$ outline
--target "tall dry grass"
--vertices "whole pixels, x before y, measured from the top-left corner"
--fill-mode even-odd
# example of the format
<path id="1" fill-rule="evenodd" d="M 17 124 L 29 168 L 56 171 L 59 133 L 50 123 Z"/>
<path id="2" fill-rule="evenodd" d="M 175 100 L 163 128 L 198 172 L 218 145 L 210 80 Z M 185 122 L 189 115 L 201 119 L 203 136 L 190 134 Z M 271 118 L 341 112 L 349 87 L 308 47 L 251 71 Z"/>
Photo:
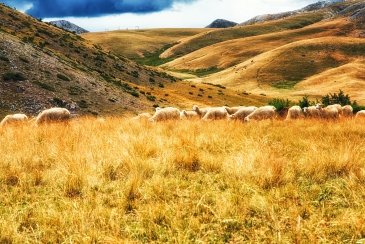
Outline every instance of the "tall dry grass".
<path id="1" fill-rule="evenodd" d="M 105 123 L 92 119 L 82 119 L 66 125 L 51 125 L 39 127 L 25 125 L 0 129 L 0 243 L 55 242 L 97 242 L 108 243 L 133 242 L 250 242 L 303 243 L 322 242 L 326 243 L 353 242 L 365 237 L 365 122 L 355 121 L 330 122 L 310 121 L 284 122 L 280 121 L 245 124 L 222 122 L 172 122 L 153 124 L 110 118 Z"/>

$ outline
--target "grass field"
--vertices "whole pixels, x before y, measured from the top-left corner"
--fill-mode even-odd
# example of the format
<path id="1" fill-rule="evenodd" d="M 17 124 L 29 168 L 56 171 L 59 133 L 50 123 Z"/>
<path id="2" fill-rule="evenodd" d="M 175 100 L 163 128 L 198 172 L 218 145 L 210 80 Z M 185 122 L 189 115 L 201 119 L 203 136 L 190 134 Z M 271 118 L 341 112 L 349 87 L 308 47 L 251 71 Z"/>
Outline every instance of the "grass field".
<path id="1" fill-rule="evenodd" d="M 105 121 L 85 118 L 66 125 L 50 125 L 42 127 L 35 127 L 28 125 L 0 129 L 0 243 L 66 242 L 87 243 L 93 242 L 114 243 L 127 242 L 184 243 L 191 242 L 310 243 L 354 243 L 365 236 L 365 146 L 365 121 L 342 121 L 338 122 L 308 121 L 285 122 L 279 121 L 244 124 L 225 122 L 168 122 L 160 124 L 152 124 L 111 117 Z"/>
<path id="2" fill-rule="evenodd" d="M 143 57 L 147 56 L 147 60 L 154 56 L 153 54 L 165 51 L 164 47 L 176 43 L 180 40 L 200 33 L 209 31 L 209 29 L 200 28 L 192 29 L 187 28 L 181 29 L 168 28 L 166 29 L 158 29 L 136 30 L 124 30 L 107 32 L 91 33 L 84 34 L 83 37 L 95 43 L 100 45 L 107 50 L 112 51 L 116 54 L 125 56 L 129 58 L 137 60 L 141 63 L 146 62 Z"/>

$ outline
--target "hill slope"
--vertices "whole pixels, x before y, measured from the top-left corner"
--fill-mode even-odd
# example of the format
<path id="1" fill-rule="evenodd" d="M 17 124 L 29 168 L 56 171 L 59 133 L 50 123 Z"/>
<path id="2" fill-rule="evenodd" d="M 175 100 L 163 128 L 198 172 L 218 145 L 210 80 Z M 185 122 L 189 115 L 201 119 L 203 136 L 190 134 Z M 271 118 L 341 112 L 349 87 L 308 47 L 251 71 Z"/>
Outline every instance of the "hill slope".
<path id="1" fill-rule="evenodd" d="M 0 83 L 1 100 L 0 109 L 2 113 L 20 111 L 34 114 L 43 108 L 58 105 L 67 107 L 76 105 L 76 112 L 81 113 L 106 114 L 140 110 L 152 107 L 155 103 L 139 92 L 139 87 L 157 87 L 161 84 L 174 83 L 175 79 L 162 72 L 149 68 L 143 67 L 125 58 L 116 56 L 105 52 L 101 48 L 86 41 L 81 37 L 37 20 L 0 4 L 0 33 L 1 37 L 0 48 Z"/>
<path id="2" fill-rule="evenodd" d="M 150 29 L 148 30 L 127 30 L 104 32 L 90 33 L 83 35 L 84 38 L 91 41 L 116 54 L 128 57 L 137 61 L 143 61 L 143 58 L 157 52 L 161 52 L 168 47 L 180 41 L 180 40 L 210 30 L 204 29 Z M 159 54 L 157 56 L 158 59 Z"/>
<path id="3" fill-rule="evenodd" d="M 333 21 L 320 22 L 303 28 L 292 30 L 288 30 L 277 33 L 273 33 L 244 38 L 229 40 L 205 47 L 176 59 L 162 66 L 169 69 L 178 70 L 189 70 L 210 69 L 214 68 L 221 69 L 225 69 L 245 61 L 260 54 L 290 43 L 296 41 L 307 39 L 330 36 L 348 36 L 354 29 L 353 23 L 345 20 L 346 19 L 337 19 Z"/>

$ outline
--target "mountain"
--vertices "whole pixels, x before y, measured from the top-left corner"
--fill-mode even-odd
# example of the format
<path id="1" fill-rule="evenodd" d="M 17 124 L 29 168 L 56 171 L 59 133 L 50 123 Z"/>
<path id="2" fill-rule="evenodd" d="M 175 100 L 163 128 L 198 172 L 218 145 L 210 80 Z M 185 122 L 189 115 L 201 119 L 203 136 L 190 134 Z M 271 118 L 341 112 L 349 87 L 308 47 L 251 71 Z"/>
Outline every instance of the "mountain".
<path id="1" fill-rule="evenodd" d="M 291 16 L 301 14 L 306 12 L 310 12 L 320 10 L 336 3 L 342 3 L 346 1 L 344 0 L 328 0 L 326 1 L 320 1 L 316 3 L 312 4 L 309 5 L 301 9 L 274 14 L 270 14 L 260 15 L 246 21 L 240 24 L 240 26 L 250 25 L 267 21 L 269 21 L 281 19 Z"/>
<path id="2" fill-rule="evenodd" d="M 153 109 L 153 105 L 167 103 L 164 94 L 162 98 L 155 94 L 163 85 L 176 82 L 175 78 L 155 68 L 141 66 L 121 56 L 117 56 L 86 40 L 80 36 L 60 29 L 48 23 L 42 22 L 29 16 L 4 5 L 0 3 L 0 116 L 8 113 L 21 112 L 34 115 L 43 109 L 55 106 L 74 108 L 74 112 L 81 114 L 119 114 L 127 112 L 135 113 L 142 110 Z"/>
<path id="3" fill-rule="evenodd" d="M 68 21 L 64 20 L 59 20 L 55 21 L 50 21 L 49 23 L 62 29 L 78 34 L 88 33 L 89 31 L 86 30 Z"/>
<path id="4" fill-rule="evenodd" d="M 237 23 L 223 19 L 218 19 L 214 21 L 211 24 L 206 27 L 207 28 L 226 28 L 233 27 L 237 25 Z"/>

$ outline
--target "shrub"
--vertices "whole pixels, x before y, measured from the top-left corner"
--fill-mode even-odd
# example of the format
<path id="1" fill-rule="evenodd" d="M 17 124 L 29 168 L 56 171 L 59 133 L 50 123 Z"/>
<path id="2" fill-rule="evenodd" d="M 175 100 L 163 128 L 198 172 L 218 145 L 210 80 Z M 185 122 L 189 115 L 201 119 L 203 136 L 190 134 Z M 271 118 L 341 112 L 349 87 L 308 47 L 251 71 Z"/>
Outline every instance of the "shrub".
<path id="1" fill-rule="evenodd" d="M 26 80 L 26 78 L 22 73 L 18 72 L 8 72 L 3 75 L 3 79 L 6 81 L 22 81 Z"/>
<path id="2" fill-rule="evenodd" d="M 149 101 L 154 101 L 152 102 L 156 101 L 156 97 L 152 95 L 148 95 L 147 98 Z"/>
<path id="3" fill-rule="evenodd" d="M 87 102 L 84 100 L 82 100 L 78 102 L 78 106 L 81 108 L 87 108 L 88 106 Z"/>
<path id="4" fill-rule="evenodd" d="M 71 79 L 67 76 L 63 74 L 57 74 L 57 78 L 61 80 L 67 81 L 71 81 Z"/>
<path id="5" fill-rule="evenodd" d="M 39 81 L 37 81 L 33 82 L 42 88 L 49 91 L 55 92 L 56 90 L 54 87 L 47 84 Z"/>
<path id="6" fill-rule="evenodd" d="M 9 59 L 9 58 L 2 54 L 0 54 L 0 60 L 7 62 L 11 61 Z"/>
<path id="7" fill-rule="evenodd" d="M 305 96 L 301 99 L 303 100 L 299 100 L 298 105 L 302 108 L 308 107 L 312 105 L 313 103 L 312 101 L 311 103 L 308 97 L 309 96 Z"/>
<path id="8" fill-rule="evenodd" d="M 280 99 L 276 98 L 269 101 L 269 105 L 270 105 L 274 106 L 277 110 L 279 112 L 290 107 L 291 103 L 288 99 L 284 100 L 286 99 Z"/>
<path id="9" fill-rule="evenodd" d="M 334 104 L 340 104 L 341 106 L 350 105 L 351 105 L 351 100 L 349 95 L 344 93 L 341 89 L 339 92 L 340 93 L 327 94 L 327 95 L 322 97 L 321 101 L 324 106 L 326 106 Z"/>
<path id="10" fill-rule="evenodd" d="M 164 88 L 164 84 L 163 83 L 159 83 L 159 86 L 160 88 Z"/>
<path id="11" fill-rule="evenodd" d="M 138 78 L 139 76 L 139 75 L 138 71 L 132 71 L 132 73 L 131 73 L 133 77 Z"/>

